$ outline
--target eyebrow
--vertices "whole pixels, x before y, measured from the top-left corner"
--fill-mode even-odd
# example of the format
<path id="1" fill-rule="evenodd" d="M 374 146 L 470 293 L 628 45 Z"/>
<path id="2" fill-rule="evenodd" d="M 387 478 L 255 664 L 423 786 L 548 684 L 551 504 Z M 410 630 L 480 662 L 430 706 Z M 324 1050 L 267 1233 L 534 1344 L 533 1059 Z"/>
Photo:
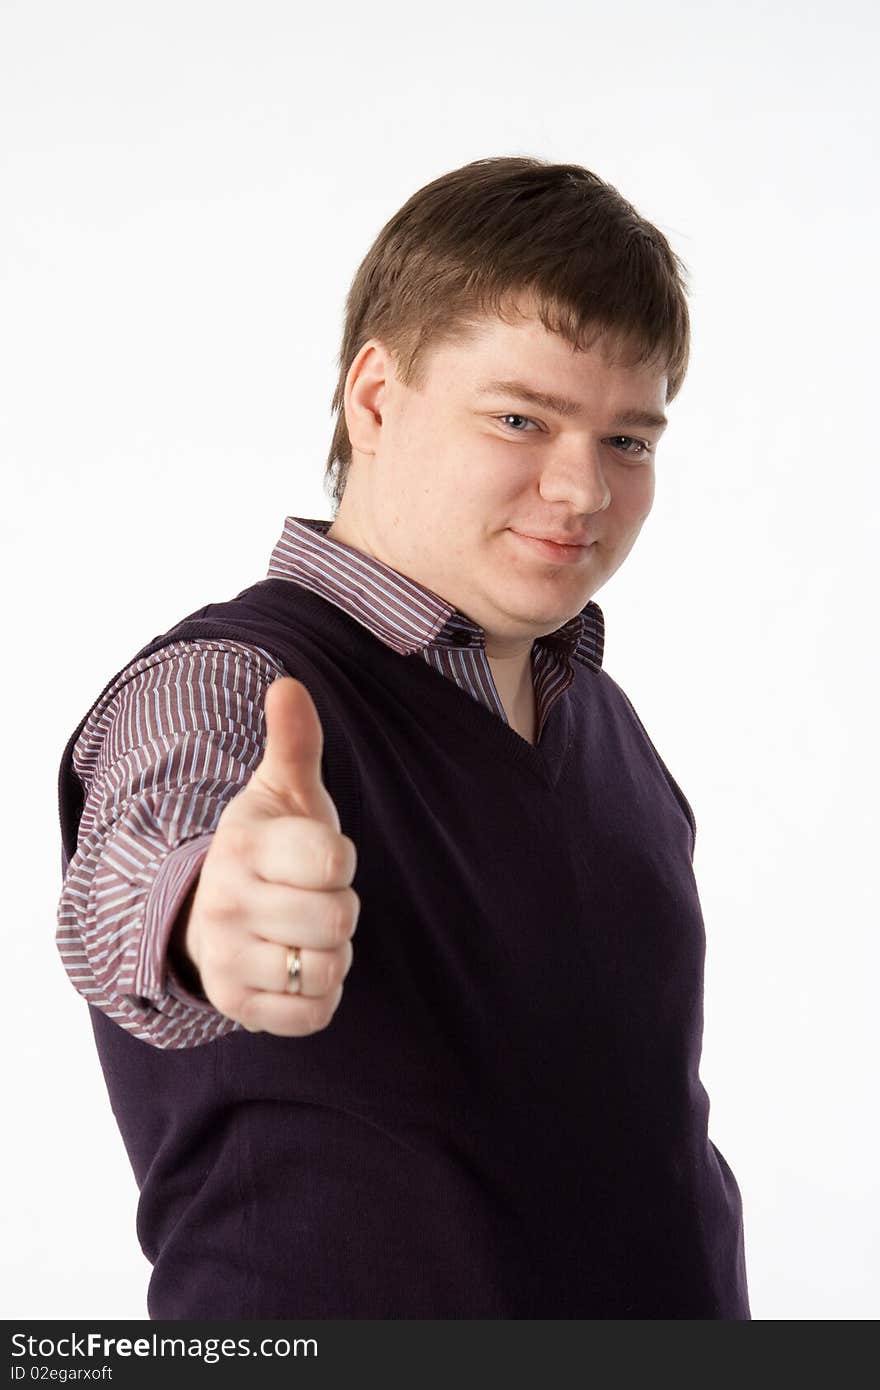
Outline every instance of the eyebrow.
<path id="1" fill-rule="evenodd" d="M 573 417 L 583 414 L 583 408 L 578 402 L 555 394 L 542 391 L 516 380 L 494 380 L 481 383 L 477 389 L 478 394 L 504 395 L 530 404 L 564 417 Z M 638 426 L 664 428 L 668 425 L 667 416 L 651 411 L 634 408 L 620 411 L 612 422 L 612 427 Z"/>

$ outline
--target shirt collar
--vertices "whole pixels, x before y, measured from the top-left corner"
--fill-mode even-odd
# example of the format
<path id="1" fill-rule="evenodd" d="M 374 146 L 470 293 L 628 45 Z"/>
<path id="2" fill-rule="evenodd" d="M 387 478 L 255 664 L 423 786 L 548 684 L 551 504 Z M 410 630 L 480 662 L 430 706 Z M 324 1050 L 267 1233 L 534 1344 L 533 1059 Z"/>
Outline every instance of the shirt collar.
<path id="1" fill-rule="evenodd" d="M 485 646 L 485 630 L 439 595 L 380 560 L 327 535 L 331 520 L 286 516 L 281 536 L 273 549 L 266 577 L 289 579 L 306 585 L 358 619 L 385 643 L 401 654 L 412 654 L 430 646 L 462 648 Z M 601 607 L 591 600 L 584 608 L 556 630 L 536 639 L 565 657 L 579 659 L 597 671 L 601 666 L 604 644 L 604 621 Z"/>

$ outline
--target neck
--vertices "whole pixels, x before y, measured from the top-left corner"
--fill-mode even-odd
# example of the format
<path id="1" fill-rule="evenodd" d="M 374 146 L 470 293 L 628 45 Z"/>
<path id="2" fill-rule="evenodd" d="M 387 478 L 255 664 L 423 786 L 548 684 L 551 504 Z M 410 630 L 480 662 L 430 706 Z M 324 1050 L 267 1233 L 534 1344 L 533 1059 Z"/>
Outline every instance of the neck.
<path id="1" fill-rule="evenodd" d="M 510 725 L 530 743 L 535 743 L 536 727 L 536 703 L 532 673 L 531 656 L 530 651 L 525 657 L 521 656 L 507 658 L 487 657 L 495 686 Z"/>

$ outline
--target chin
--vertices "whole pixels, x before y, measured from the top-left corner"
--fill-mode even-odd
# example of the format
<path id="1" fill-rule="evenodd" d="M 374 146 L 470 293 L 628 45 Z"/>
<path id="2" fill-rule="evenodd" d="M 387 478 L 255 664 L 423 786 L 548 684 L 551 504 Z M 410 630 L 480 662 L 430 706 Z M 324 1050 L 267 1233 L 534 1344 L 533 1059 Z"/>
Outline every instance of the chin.
<path id="1" fill-rule="evenodd" d="M 497 607 L 515 621 L 537 630 L 534 635 L 544 635 L 557 629 L 583 608 L 586 598 L 579 603 L 577 595 L 567 602 L 559 594 L 553 595 L 542 594 L 532 589 L 516 590 L 509 585 L 499 597 Z"/>

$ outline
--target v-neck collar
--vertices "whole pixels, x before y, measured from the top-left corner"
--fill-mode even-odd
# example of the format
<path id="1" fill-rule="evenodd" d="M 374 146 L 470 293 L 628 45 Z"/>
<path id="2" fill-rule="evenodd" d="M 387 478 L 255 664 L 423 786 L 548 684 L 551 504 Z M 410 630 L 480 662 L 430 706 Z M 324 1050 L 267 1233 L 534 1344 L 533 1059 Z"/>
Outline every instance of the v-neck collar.
<path id="1" fill-rule="evenodd" d="M 418 665 L 432 679 L 430 683 L 424 682 L 426 699 L 430 698 L 438 720 L 459 721 L 473 730 L 473 747 L 478 757 L 488 759 L 499 756 L 529 771 L 552 788 L 559 780 L 572 735 L 572 703 L 568 688 L 559 695 L 547 713 L 539 740 L 534 745 L 524 738 L 505 720 L 454 682 L 423 661 Z M 409 657 L 404 659 L 415 665 L 416 659 Z"/>
<path id="2" fill-rule="evenodd" d="M 551 788 L 558 782 L 572 735 L 572 702 L 568 688 L 559 695 L 548 711 L 538 743 L 529 743 L 511 725 L 417 653 L 403 654 L 394 651 L 338 605 L 293 580 L 272 579 L 261 582 L 269 587 L 293 586 L 297 593 L 290 599 L 298 617 L 317 634 L 340 639 L 344 645 L 355 648 L 357 661 L 386 683 L 393 684 L 397 694 L 412 699 L 418 713 L 428 712 L 435 728 L 463 725 L 473 733 L 471 748 L 477 759 L 500 756 L 525 769 Z"/>

